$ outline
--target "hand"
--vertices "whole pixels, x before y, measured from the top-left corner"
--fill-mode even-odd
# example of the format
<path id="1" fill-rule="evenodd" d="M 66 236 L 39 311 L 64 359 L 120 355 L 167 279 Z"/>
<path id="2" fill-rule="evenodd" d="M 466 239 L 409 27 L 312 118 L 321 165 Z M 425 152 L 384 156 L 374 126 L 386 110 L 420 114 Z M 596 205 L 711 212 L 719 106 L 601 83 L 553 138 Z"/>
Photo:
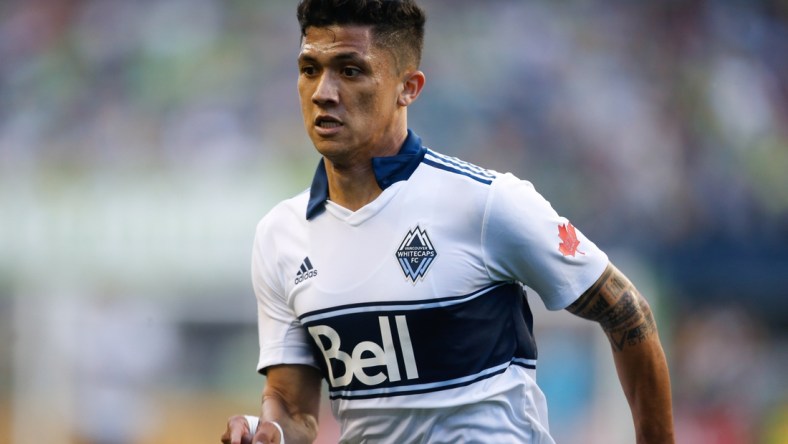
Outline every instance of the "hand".
<path id="1" fill-rule="evenodd" d="M 280 444 L 284 443 L 284 439 L 279 429 L 271 421 L 266 421 L 260 423 L 252 441 L 255 444 Z"/>
<path id="2" fill-rule="evenodd" d="M 249 428 L 249 425 L 245 417 L 241 415 L 236 415 L 229 418 L 227 422 L 227 427 L 224 433 L 221 437 L 221 442 L 224 444 L 252 444 L 252 433 Z"/>

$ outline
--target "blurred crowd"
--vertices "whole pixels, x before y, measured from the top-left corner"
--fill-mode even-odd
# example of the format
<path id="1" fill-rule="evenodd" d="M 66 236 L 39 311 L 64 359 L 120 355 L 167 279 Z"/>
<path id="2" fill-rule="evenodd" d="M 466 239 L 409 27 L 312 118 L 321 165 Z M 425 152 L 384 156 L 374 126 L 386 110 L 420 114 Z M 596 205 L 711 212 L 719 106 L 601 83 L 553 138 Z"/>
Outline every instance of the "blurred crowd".
<path id="1" fill-rule="evenodd" d="M 426 90 L 410 111 L 411 126 L 433 149 L 530 180 L 553 204 L 615 258 L 637 256 L 657 281 L 655 298 L 673 373 L 679 433 L 686 443 L 775 443 L 788 441 L 788 281 L 788 2 L 778 0 L 531 1 L 424 0 L 428 21 L 423 67 L 427 77 Z M 143 185 L 154 176 L 174 175 L 198 182 L 211 178 L 229 182 L 240 173 L 289 166 L 276 180 L 292 180 L 294 189 L 305 188 L 317 158 L 304 134 L 295 89 L 295 61 L 299 40 L 294 1 L 232 0 L 6 0 L 0 3 L 0 229 L 25 221 L 32 204 L 12 205 L 14 193 L 45 194 L 72 181 L 92 180 L 99 189 L 105 177 L 124 176 Z M 0 257 L 0 334 L 14 336 L 12 314 L 26 313 L 12 303 L 19 296 L 14 257 Z M 0 372 L 0 396 L 12 397 L 15 379 Z M 0 233 L 0 247 L 27 248 L 7 231 Z M 14 356 L 13 346 L 0 340 L 0 357 Z M 254 334 L 253 315 L 246 314 L 241 323 Z M 132 347 L 120 360 L 131 360 L 138 349 Z M 266 199 L 286 198 L 272 190 Z M 169 284 L 177 302 L 179 285 Z M 0 369 L 12 374 L 10 359 Z M 238 299 L 251 297 L 239 289 Z M 166 334 L 168 348 L 176 340 Z"/>

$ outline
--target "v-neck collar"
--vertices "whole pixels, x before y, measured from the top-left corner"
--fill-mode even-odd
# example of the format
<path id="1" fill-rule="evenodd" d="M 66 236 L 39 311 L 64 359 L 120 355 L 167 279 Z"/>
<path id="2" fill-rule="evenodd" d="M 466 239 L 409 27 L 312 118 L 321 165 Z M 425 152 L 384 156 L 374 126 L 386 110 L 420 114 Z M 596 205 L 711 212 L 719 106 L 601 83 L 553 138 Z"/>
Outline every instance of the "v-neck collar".
<path id="1" fill-rule="evenodd" d="M 373 170 L 378 186 L 383 190 L 395 183 L 409 178 L 421 162 L 427 150 L 422 146 L 420 137 L 408 129 L 408 134 L 402 146 L 397 154 L 393 156 L 372 158 L 372 164 Z M 315 173 L 310 190 L 310 194 L 305 217 L 309 220 L 325 211 L 325 205 L 328 198 L 328 182 L 324 159 L 321 158 Z"/>

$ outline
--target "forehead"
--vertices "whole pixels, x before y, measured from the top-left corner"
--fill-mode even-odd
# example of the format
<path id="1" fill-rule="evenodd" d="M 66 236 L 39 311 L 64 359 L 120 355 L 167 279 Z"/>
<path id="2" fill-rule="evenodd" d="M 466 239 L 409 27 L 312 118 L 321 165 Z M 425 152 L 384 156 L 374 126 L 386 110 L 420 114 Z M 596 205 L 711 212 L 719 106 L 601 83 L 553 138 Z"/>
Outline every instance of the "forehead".
<path id="1" fill-rule="evenodd" d="M 299 57 L 309 56 L 311 57 L 330 56 L 334 54 L 353 52 L 363 56 L 369 56 L 380 50 L 373 43 L 372 28 L 368 26 L 341 26 L 336 25 L 325 27 L 308 27 L 302 40 Z"/>

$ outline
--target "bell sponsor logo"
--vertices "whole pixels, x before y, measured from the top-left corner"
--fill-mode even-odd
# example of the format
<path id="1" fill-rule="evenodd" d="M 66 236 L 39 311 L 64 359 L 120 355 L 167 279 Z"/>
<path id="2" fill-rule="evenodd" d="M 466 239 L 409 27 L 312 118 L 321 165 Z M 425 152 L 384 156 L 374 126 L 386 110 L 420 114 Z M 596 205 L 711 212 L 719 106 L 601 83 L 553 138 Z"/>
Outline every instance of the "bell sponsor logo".
<path id="1" fill-rule="evenodd" d="M 352 383 L 354 378 L 368 386 L 376 386 L 386 381 L 393 382 L 401 381 L 402 377 L 398 360 L 402 358 L 405 371 L 405 378 L 409 380 L 418 379 L 418 371 L 405 315 L 393 316 L 400 345 L 398 350 L 394 343 L 390 319 L 393 317 L 383 316 L 378 317 L 381 336 L 381 344 L 370 341 L 362 341 L 355 345 L 350 353 L 341 350 L 341 338 L 337 331 L 325 325 L 307 327 L 309 332 L 322 353 L 326 362 L 331 386 L 335 388 L 347 386 Z M 344 374 L 336 375 L 332 366 L 332 361 L 340 361 L 345 369 Z M 371 371 L 372 367 L 379 369 L 375 372 Z M 385 365 L 385 370 L 380 368 Z"/>

